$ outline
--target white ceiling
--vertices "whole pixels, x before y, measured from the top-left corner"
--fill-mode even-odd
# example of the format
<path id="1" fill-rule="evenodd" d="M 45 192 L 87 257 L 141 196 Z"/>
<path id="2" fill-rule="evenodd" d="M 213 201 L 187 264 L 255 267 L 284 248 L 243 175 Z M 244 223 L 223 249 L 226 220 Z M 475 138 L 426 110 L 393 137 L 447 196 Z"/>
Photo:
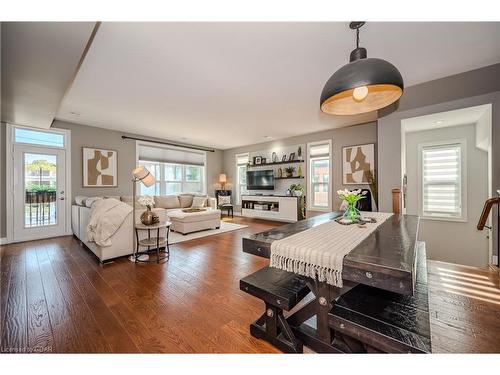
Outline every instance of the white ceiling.
<path id="1" fill-rule="evenodd" d="M 44 128 L 50 127 L 66 90 L 75 76 L 80 61 L 95 24 L 94 22 L 78 22 L 74 23 L 56 22 L 3 22 L 1 26 L 1 64 L 2 86 L 1 90 L 2 102 L 1 120 L 5 122 Z"/>
<path id="2" fill-rule="evenodd" d="M 265 135 L 277 139 L 375 120 L 376 113 L 351 117 L 328 116 L 319 112 L 319 97 L 324 84 L 331 74 L 347 62 L 349 53 L 354 47 L 354 33 L 348 29 L 348 23 L 103 23 L 72 86 L 59 108 L 57 119 L 223 149 L 267 141 Z M 361 32 L 361 45 L 367 48 L 369 57 L 381 57 L 399 67 L 407 86 L 470 70 L 500 62 L 500 23 L 372 23 L 365 24 Z"/>

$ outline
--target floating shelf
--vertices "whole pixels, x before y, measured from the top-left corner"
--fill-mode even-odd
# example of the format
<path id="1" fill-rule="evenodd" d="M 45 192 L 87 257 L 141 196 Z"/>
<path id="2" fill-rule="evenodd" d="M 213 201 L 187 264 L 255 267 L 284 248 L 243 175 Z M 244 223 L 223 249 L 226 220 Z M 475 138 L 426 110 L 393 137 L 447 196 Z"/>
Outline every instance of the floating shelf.
<path id="1" fill-rule="evenodd" d="M 275 180 L 290 179 L 302 179 L 305 177 L 303 176 L 294 176 L 290 177 L 284 176 L 286 177 L 274 177 Z"/>
<path id="2" fill-rule="evenodd" d="M 260 164 L 251 164 L 247 166 L 249 167 L 253 167 L 268 166 L 286 164 L 295 164 L 302 163 L 305 161 L 303 160 L 295 160 L 291 161 L 283 161 L 275 162 Z"/>

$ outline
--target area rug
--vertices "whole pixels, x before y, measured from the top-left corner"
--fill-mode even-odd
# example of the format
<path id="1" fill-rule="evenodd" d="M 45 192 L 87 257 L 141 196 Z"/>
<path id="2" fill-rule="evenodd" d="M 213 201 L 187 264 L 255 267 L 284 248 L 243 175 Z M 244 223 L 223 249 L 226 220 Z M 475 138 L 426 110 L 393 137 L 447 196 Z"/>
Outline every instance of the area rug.
<path id="1" fill-rule="evenodd" d="M 188 241 L 194 239 L 215 235 L 236 230 L 248 227 L 246 225 L 242 225 L 224 221 L 221 221 L 221 225 L 219 229 L 214 229 L 201 231 L 192 233 L 185 235 L 171 231 L 169 235 L 169 243 L 172 244 Z"/>

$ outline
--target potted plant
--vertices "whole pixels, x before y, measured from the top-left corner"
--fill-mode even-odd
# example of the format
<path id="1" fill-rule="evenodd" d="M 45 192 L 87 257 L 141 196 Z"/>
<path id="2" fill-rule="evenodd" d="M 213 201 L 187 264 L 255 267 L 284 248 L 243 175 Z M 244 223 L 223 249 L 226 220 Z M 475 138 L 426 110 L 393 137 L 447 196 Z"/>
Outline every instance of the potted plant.
<path id="1" fill-rule="evenodd" d="M 304 191 L 304 189 L 302 185 L 298 184 L 291 184 L 289 188 L 290 191 L 292 195 L 294 195 L 298 197 L 300 197 L 303 195 Z"/>
<path id="2" fill-rule="evenodd" d="M 293 166 L 289 166 L 285 168 L 285 170 L 287 177 L 293 177 L 293 174 L 295 170 L 295 167 Z"/>

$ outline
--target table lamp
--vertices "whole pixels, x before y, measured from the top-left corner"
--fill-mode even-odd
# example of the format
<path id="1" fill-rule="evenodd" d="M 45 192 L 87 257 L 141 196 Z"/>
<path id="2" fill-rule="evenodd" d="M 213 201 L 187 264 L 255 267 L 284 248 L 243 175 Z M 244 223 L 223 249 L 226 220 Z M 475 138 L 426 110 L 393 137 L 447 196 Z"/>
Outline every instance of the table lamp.
<path id="1" fill-rule="evenodd" d="M 155 184 L 156 180 L 155 178 L 147 168 L 143 166 L 140 166 L 132 170 L 133 194 L 133 205 L 132 220 L 133 226 L 132 230 L 133 240 L 133 255 L 129 257 L 129 261 L 136 262 L 136 249 L 135 224 L 136 193 L 136 183 L 140 182 L 147 187 L 150 187 Z"/>
<path id="2" fill-rule="evenodd" d="M 226 175 L 224 174 L 220 174 L 219 177 L 219 181 L 221 185 L 221 190 L 225 190 L 225 185 L 227 181 Z"/>

